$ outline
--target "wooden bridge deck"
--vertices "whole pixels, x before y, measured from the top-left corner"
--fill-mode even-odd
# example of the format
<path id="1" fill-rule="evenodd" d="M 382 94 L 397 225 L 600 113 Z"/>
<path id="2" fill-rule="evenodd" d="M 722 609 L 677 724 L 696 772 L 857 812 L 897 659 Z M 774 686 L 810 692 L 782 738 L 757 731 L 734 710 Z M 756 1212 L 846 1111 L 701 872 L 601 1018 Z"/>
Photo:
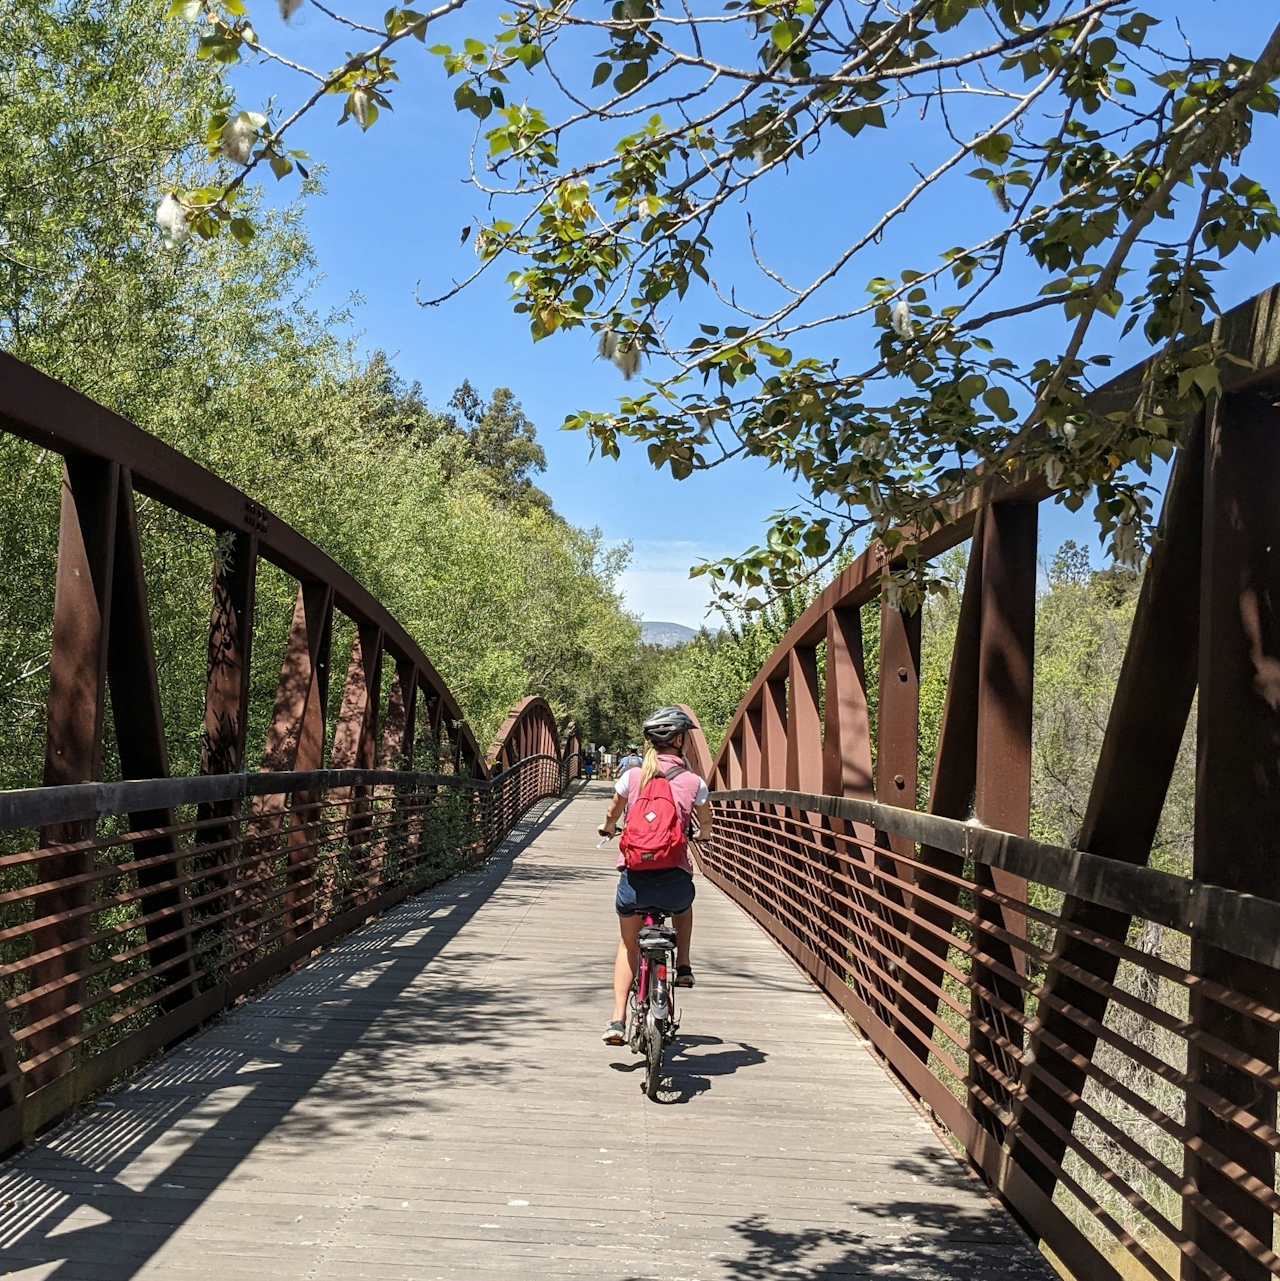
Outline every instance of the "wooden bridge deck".
<path id="1" fill-rule="evenodd" d="M 780 1277 L 1049 1278 L 1053 1273 L 890 1082 L 859 1039 L 752 922 L 707 884 L 700 882 L 694 955 L 700 986 L 684 1000 L 683 1038 L 664 1103 L 645 1101 L 631 1054 L 602 1045 L 613 940 L 611 856 L 593 848 L 606 788 L 599 784 L 542 810 L 482 869 L 403 905 L 221 1021 L 0 1169 L 0 1274 L 42 1281 L 119 1281 L 132 1277 L 237 1281 L 269 1277 L 433 1281 L 502 1276 L 731 1281 Z"/>

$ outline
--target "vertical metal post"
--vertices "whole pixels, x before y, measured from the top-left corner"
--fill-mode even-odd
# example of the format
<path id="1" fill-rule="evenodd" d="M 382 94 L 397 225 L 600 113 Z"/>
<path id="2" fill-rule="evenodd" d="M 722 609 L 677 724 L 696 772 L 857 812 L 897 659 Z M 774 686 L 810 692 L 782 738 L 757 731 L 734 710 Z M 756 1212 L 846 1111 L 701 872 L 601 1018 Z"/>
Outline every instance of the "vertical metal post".
<path id="1" fill-rule="evenodd" d="M 309 771 L 320 769 L 323 759 L 332 621 L 332 587 L 323 583 L 303 583 L 299 588 L 264 755 L 264 769 Z M 293 795 L 293 806 L 306 808 L 289 826 L 289 861 L 284 898 L 286 910 L 286 941 L 293 941 L 301 931 L 308 897 L 316 898 L 316 881 L 314 871 L 319 863 L 315 806 L 320 797 L 304 792 Z M 283 797 L 264 797 L 264 808 L 279 810 Z M 304 885 L 309 878 L 313 883 L 309 892 Z"/>
<path id="2" fill-rule="evenodd" d="M 332 589 L 323 583 L 304 583 L 299 588 L 263 758 L 263 769 L 278 771 L 319 769 L 322 765 L 325 730 L 325 703 L 327 697 L 332 616 Z"/>
<path id="3" fill-rule="evenodd" d="M 761 719 L 761 768 L 762 780 L 757 786 L 774 789 L 784 789 L 786 785 L 787 752 L 786 683 L 784 679 L 772 679 L 765 682 L 762 694 Z"/>
<path id="4" fill-rule="evenodd" d="M 920 649 L 921 643 L 921 612 L 910 613 L 893 605 L 882 593 L 879 698 L 877 723 L 876 798 L 880 804 L 915 809 L 918 770 Z M 908 841 L 903 847 L 909 854 L 914 852 Z M 895 837 L 891 839 L 902 844 L 903 838 Z"/>
<path id="5" fill-rule="evenodd" d="M 207 655 L 206 685 L 201 754 L 201 774 L 232 774 L 244 769 L 249 702 L 253 626 L 255 605 L 258 543 L 256 532 L 223 530 L 216 535 L 212 574 L 212 600 Z M 231 879 L 225 867 L 236 861 L 243 849 L 239 802 L 227 801 L 201 805 L 196 813 L 199 823 L 220 817 L 227 821 L 201 829 L 200 841 L 216 848 L 205 860 L 210 891 L 217 894 L 207 912 L 222 920 L 210 928 L 229 935 L 234 925 L 226 914 L 232 907 L 230 896 Z M 203 950 L 207 937 L 197 933 L 196 946 Z"/>
<path id="6" fill-rule="evenodd" d="M 396 665 L 389 692 L 379 762 L 381 769 L 413 769 L 414 728 L 416 717 L 417 671 L 412 662 L 400 661 Z"/>
<path id="7" fill-rule="evenodd" d="M 1177 455 L 1156 540 L 1145 574 L 1078 842 L 1087 852 L 1133 864 L 1147 863 L 1195 691 L 1198 649 L 1200 556 L 1204 479 L 1204 428 L 1200 414 Z M 1092 1061 L 1097 1039 L 1082 1023 L 1082 1017 L 1103 1023 L 1108 1000 L 1095 989 L 1063 972 L 1069 964 L 1112 985 L 1117 974 L 1118 958 L 1059 929 L 1045 982 L 1048 992 L 1075 1011 L 1070 1017 L 1042 998 L 1036 1028 L 1027 1042 L 1031 1066 L 1021 1073 L 1027 1100 L 1014 1103 L 1018 1124 L 1052 1162 L 1061 1163 L 1067 1143 L 1037 1113 L 1045 1112 L 1069 1133 L 1085 1083 L 1087 1073 L 1053 1047 L 1063 1041 L 1085 1061 Z M 1059 912 L 1064 921 L 1121 942 L 1128 935 L 1129 915 L 1069 896 Z M 1053 1193 L 1057 1176 L 1019 1136 L 1014 1138 L 1010 1156 L 1045 1192 Z"/>
<path id="8" fill-rule="evenodd" d="M 1280 899 L 1280 861 L 1276 856 L 1277 797 L 1280 793 L 1280 482 L 1280 418 L 1273 393 L 1241 392 L 1220 399 L 1208 422 L 1200 615 L 1197 775 L 1193 877 L 1246 893 Z M 1275 1180 L 1275 1155 L 1263 1138 L 1221 1118 L 1188 1092 L 1185 1123 L 1192 1134 L 1272 1188 Z M 1269 1126 L 1276 1125 L 1276 1090 L 1227 1063 L 1198 1042 L 1188 1045 L 1188 1074 Z M 1273 1230 L 1271 1210 L 1187 1146 L 1185 1172 L 1201 1194 L 1270 1250 Z M 1189 1016 L 1199 1031 L 1269 1065 L 1277 1062 L 1277 1030 L 1207 998 L 1193 986 Z M 1192 932 L 1191 971 L 1272 1007 L 1276 1005 L 1277 972 L 1202 943 Z M 1246 1243 L 1227 1236 L 1187 1199 L 1183 1201 L 1183 1225 L 1189 1236 L 1235 1281 L 1256 1281 L 1271 1271 Z M 1184 1279 L 1196 1269 L 1184 1258 Z"/>
<path id="9" fill-rule="evenodd" d="M 764 770 L 762 732 L 763 715 L 761 707 L 746 708 L 743 720 L 743 777 L 741 786 L 746 789 L 765 788 L 769 786 Z"/>
<path id="10" fill-rule="evenodd" d="M 979 654 L 982 618 L 983 546 L 985 514 L 980 512 L 971 545 L 931 783 L 929 813 L 966 820 L 971 809 L 976 771 Z M 943 977 L 942 965 L 929 962 L 926 957 L 945 959 L 949 945 L 929 925 L 951 934 L 955 915 L 939 903 L 955 905 L 959 891 L 954 881 L 918 869 L 913 882 L 929 899 L 913 895 L 908 933 L 910 961 L 903 980 L 907 991 L 931 1011 L 937 1008 Z M 900 1016 L 920 1028 L 920 1038 L 905 1038 L 914 1054 L 927 1060 L 935 1024 L 917 1005 L 899 999 Z M 960 877 L 964 860 L 949 852 L 922 845 L 919 856 L 921 862 L 950 876 Z"/>
<path id="11" fill-rule="evenodd" d="M 975 806 L 977 818 L 986 825 L 1021 836 L 1028 835 L 1030 811 L 1032 704 L 1038 507 L 1033 503 L 997 503 L 988 509 L 984 523 L 982 617 L 978 671 L 978 701 Z M 981 1055 L 1009 1078 L 1017 1079 L 1018 1064 L 996 1043 L 996 1032 L 1020 1048 L 1023 1031 L 1016 1020 L 973 991 L 972 995 L 970 1086 L 1005 1107 L 1012 1100 L 1009 1092 L 976 1058 Z M 1023 991 L 1014 983 L 975 959 L 971 979 L 1018 1012 L 1024 1009 Z M 975 869 L 975 883 L 1025 901 L 1026 880 L 979 864 Z M 1011 933 L 1025 935 L 1025 917 L 976 895 L 977 917 Z M 1023 972 L 1026 955 L 983 930 L 974 937 L 991 960 Z M 970 1109 L 997 1139 L 1003 1139 L 1003 1124 L 975 1092 L 970 1094 Z"/>
<path id="12" fill-rule="evenodd" d="M 810 793 L 820 792 L 822 782 L 822 720 L 820 708 L 816 649 L 798 645 L 789 652 L 787 689 L 785 786 L 788 790 Z M 818 895 L 822 913 L 821 918 L 799 932 L 803 941 L 816 957 L 827 958 L 833 945 L 830 935 L 834 927 L 831 917 L 830 883 L 828 878 L 820 878 L 826 881 L 826 891 Z M 794 810 L 787 810 L 788 818 L 804 822 L 808 817 Z"/>
<path id="13" fill-rule="evenodd" d="M 368 769 L 374 766 L 379 705 L 381 696 L 382 628 L 376 625 L 358 624 L 354 638 L 338 717 L 335 725 L 330 759 L 333 769 Z M 371 824 L 368 786 L 334 788 L 326 799 L 334 803 L 347 805 L 345 828 L 348 849 L 352 857 L 365 858 Z M 379 881 L 378 870 L 371 869 L 366 873 L 364 890 L 357 896 L 372 895 Z M 375 864 L 381 864 L 380 851 L 373 850 Z"/>
<path id="14" fill-rule="evenodd" d="M 917 808 L 921 613 L 905 611 L 890 600 L 885 579 L 880 598 L 880 661 L 875 777 L 877 801 L 883 805 L 909 809 Z M 878 879 L 882 895 L 901 907 L 907 907 L 904 886 L 913 883 L 912 864 L 888 856 L 895 853 L 903 859 L 915 858 L 915 845 L 908 837 L 882 832 L 876 834 L 876 846 L 889 852 L 875 855 L 874 866 L 883 875 Z M 906 915 L 869 900 L 868 908 L 874 921 L 887 921 L 891 930 L 877 930 L 882 954 L 902 958 L 903 947 L 898 937 L 907 927 Z M 898 994 L 878 979 L 885 1009 L 899 1005 Z"/>
<path id="15" fill-rule="evenodd" d="M 826 614 L 826 652 L 822 791 L 827 794 L 871 800 L 874 796 L 864 657 L 860 611 L 856 609 L 833 609 Z"/>
<path id="16" fill-rule="evenodd" d="M 91 781 L 100 773 L 119 480 L 119 464 L 71 456 L 64 462 L 48 699 L 44 785 L 53 786 Z M 32 917 L 49 923 L 32 930 L 32 954 L 44 957 L 32 970 L 32 988 L 53 987 L 27 1006 L 27 1020 L 34 1025 L 82 1002 L 85 981 L 78 977 L 85 960 L 84 940 L 91 928 L 85 908 L 91 890 L 82 884 L 51 889 L 35 898 Z M 41 859 L 37 875 L 41 882 L 58 882 L 82 875 L 93 867 L 93 854 L 75 849 Z M 26 1042 L 29 1059 L 36 1059 L 76 1032 L 82 1017 L 71 1014 L 35 1032 Z M 77 822 L 47 826 L 40 831 L 41 848 L 63 846 L 93 838 L 93 822 Z M 28 1089 L 37 1087 L 72 1069 L 73 1055 L 67 1052 L 44 1060 L 28 1071 Z"/>
<path id="17" fill-rule="evenodd" d="M 820 714 L 816 650 L 808 647 L 795 647 L 788 656 L 788 692 L 785 776 L 787 790 L 815 793 L 822 789 L 822 722 Z"/>
<path id="18" fill-rule="evenodd" d="M 213 572 L 213 597 L 209 637 L 204 722 L 201 746 L 201 773 L 208 774 L 238 773 L 244 765 L 250 682 L 250 668 L 257 567 L 257 535 L 251 532 L 224 531 L 217 536 Z"/>
<path id="19" fill-rule="evenodd" d="M 374 625 L 358 625 L 354 639 L 338 717 L 335 725 L 331 758 L 332 769 L 372 768 L 374 762 L 378 708 L 381 692 L 381 665 L 382 629 Z"/>
<path id="20" fill-rule="evenodd" d="M 873 775 L 861 616 L 858 608 L 829 610 L 826 616 L 825 685 L 822 788 L 826 794 L 874 800 Z M 846 883 L 852 860 L 859 857 L 858 847 L 847 844 L 847 836 L 868 844 L 874 839 L 874 832 L 864 825 L 848 824 L 838 819 L 826 819 L 823 844 L 828 852 L 828 884 L 832 887 L 828 923 L 835 969 L 847 980 L 851 960 L 866 978 L 866 964 L 857 960 L 862 947 L 854 944 L 840 900 L 847 900 L 851 892 Z"/>
<path id="21" fill-rule="evenodd" d="M 737 737 L 731 738 L 728 750 L 726 776 L 724 780 L 724 784 L 728 790 L 743 788 L 743 740 L 741 732 Z"/>
<path id="22" fill-rule="evenodd" d="M 117 527 L 114 548 L 113 596 L 109 627 L 108 676 L 122 779 L 167 778 L 169 769 L 154 647 L 131 477 L 122 469 L 117 507 Z M 179 985 L 162 999 L 162 1008 L 173 1009 L 194 996 L 195 964 L 185 890 L 173 884 L 180 877 L 176 838 L 170 834 L 134 842 L 134 858 L 151 864 L 137 869 L 138 888 L 163 887 L 141 897 L 140 907 L 143 917 L 155 917 L 145 926 L 151 966 L 164 968 L 157 981 L 161 988 Z M 173 827 L 176 818 L 171 808 L 130 813 L 130 825 L 136 831 Z"/>

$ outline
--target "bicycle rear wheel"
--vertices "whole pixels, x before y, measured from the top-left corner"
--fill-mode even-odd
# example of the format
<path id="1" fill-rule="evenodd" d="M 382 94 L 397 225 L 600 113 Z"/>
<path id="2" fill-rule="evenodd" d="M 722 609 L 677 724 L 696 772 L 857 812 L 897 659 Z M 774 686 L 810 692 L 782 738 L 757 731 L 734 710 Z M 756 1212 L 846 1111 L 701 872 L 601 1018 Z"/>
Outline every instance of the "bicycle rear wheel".
<path id="1" fill-rule="evenodd" d="M 647 1027 L 645 1035 L 646 1069 L 644 1087 L 647 1097 L 652 1100 L 657 1098 L 660 1084 L 664 1043 L 664 1029 L 661 1023 Z"/>

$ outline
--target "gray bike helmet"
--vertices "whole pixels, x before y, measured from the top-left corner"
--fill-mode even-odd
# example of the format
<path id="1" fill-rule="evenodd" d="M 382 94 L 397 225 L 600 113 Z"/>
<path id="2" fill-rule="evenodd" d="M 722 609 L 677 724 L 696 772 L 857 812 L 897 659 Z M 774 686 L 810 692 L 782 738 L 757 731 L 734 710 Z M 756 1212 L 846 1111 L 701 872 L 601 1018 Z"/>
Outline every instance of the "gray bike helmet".
<path id="1" fill-rule="evenodd" d="M 657 710 L 643 723 L 644 736 L 657 747 L 668 746 L 677 736 L 694 728 L 694 722 L 680 707 L 668 706 Z"/>

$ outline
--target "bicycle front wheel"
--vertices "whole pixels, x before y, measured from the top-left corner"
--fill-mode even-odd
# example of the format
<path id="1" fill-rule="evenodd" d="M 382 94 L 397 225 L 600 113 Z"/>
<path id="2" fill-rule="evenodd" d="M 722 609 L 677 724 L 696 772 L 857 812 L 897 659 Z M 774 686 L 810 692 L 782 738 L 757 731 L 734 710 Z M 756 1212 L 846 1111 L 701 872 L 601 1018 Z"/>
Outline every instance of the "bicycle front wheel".
<path id="1" fill-rule="evenodd" d="M 662 1062 L 664 1043 L 664 1028 L 660 1022 L 646 1027 L 646 1070 L 644 1086 L 647 1097 L 652 1100 L 657 1098 L 661 1077 Z"/>

